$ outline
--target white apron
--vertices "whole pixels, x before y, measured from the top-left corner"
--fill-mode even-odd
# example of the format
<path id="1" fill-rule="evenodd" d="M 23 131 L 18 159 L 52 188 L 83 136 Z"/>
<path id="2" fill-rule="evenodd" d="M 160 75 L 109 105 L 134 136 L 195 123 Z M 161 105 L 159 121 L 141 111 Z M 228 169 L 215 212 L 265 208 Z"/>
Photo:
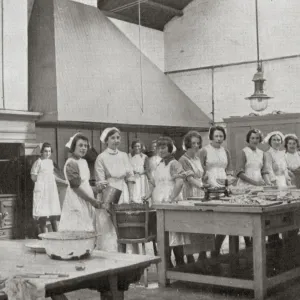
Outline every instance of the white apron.
<path id="1" fill-rule="evenodd" d="M 246 156 L 246 161 L 245 170 L 244 174 L 249 178 L 256 181 L 260 181 L 263 180 L 261 173 L 261 172 L 263 165 L 263 151 L 259 149 L 257 149 L 254 151 L 248 147 L 247 147 L 243 149 L 243 150 Z M 237 186 L 243 187 L 247 187 L 251 186 L 251 184 L 247 182 L 246 182 L 239 178 L 237 184 Z"/>
<path id="2" fill-rule="evenodd" d="M 161 162 L 157 167 L 154 174 L 155 183 L 155 187 L 152 194 L 152 199 L 154 204 L 162 203 L 168 200 L 174 188 L 175 182 L 173 178 L 171 177 L 170 168 L 172 161 L 166 166 L 164 162 Z M 170 232 L 169 235 L 169 244 L 171 247 L 174 246 L 189 244 L 191 243 L 190 239 L 189 234 Z M 176 200 L 181 201 L 183 200 L 182 193 L 180 193 Z"/>
<path id="3" fill-rule="evenodd" d="M 30 173 L 37 176 L 37 180 L 35 183 L 33 197 L 33 217 L 37 219 L 41 217 L 60 216 L 61 212 L 60 204 L 57 187 L 54 174 L 54 167 L 52 159 L 39 159 L 33 167 L 38 168 Z"/>
<path id="4" fill-rule="evenodd" d="M 59 227 L 59 231 L 95 231 L 95 209 L 90 203 L 79 197 L 69 185 L 66 192 L 66 196 L 64 201 Z M 64 169 L 65 176 L 67 179 L 66 169 L 67 163 L 74 159 L 78 165 L 80 173 L 81 181 L 81 188 L 83 188 L 90 197 L 94 197 L 93 191 L 89 183 L 90 173 L 86 160 L 82 159 L 77 160 L 73 158 L 69 158 L 66 163 Z"/>
<path id="5" fill-rule="evenodd" d="M 287 165 L 284 151 L 276 150 L 275 150 L 271 147 L 267 152 L 271 153 L 272 161 L 272 166 L 270 166 L 272 169 L 275 176 L 276 181 L 276 185 L 277 187 L 282 188 L 287 187 Z"/>
<path id="6" fill-rule="evenodd" d="M 215 242 L 215 235 L 211 234 L 204 234 L 190 233 L 190 240 L 191 244 L 184 245 L 184 254 L 189 255 L 187 254 L 192 254 L 197 253 L 203 251 L 207 251 L 214 250 Z M 185 198 L 190 197 L 202 197 L 205 195 L 203 190 L 191 185 L 186 181 L 185 181 L 183 190 L 183 194 Z M 186 156 L 190 163 L 192 167 L 194 174 L 194 178 L 200 180 L 204 172 L 199 158 L 191 159 L 190 157 Z"/>
<path id="7" fill-rule="evenodd" d="M 227 179 L 226 170 L 228 164 L 228 160 L 227 156 L 226 151 L 223 147 L 217 148 L 212 147 L 214 146 L 208 145 L 206 148 L 207 152 L 206 169 L 206 174 L 208 177 L 208 182 L 211 186 L 212 187 L 219 187 L 222 185 L 218 184 L 217 179 Z"/>

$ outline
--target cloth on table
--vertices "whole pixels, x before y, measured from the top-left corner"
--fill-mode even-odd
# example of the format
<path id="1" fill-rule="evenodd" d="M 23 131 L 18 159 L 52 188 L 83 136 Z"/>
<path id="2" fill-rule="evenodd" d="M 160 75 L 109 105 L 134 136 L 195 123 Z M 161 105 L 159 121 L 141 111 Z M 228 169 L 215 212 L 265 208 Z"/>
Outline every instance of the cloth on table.
<path id="1" fill-rule="evenodd" d="M 46 300 L 45 295 L 45 288 L 44 284 L 38 284 L 34 282 L 28 280 L 28 279 L 16 277 L 10 277 L 12 278 L 8 278 L 5 282 L 5 288 L 1 291 L 4 291 L 6 294 L 9 300 Z"/>

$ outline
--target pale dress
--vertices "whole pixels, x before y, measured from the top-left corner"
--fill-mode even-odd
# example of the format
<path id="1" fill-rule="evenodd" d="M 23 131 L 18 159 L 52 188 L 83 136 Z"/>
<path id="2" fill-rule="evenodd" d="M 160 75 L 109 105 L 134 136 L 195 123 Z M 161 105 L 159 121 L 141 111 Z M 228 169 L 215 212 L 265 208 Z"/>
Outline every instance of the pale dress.
<path id="1" fill-rule="evenodd" d="M 175 185 L 175 178 L 184 178 L 185 174 L 179 162 L 175 160 L 173 160 L 166 165 L 163 160 L 157 167 L 154 174 L 155 186 L 152 195 L 152 200 L 154 204 L 158 204 L 169 201 L 170 194 L 171 195 Z M 170 232 L 169 235 L 169 246 L 176 246 L 188 244 L 191 244 L 190 238 L 189 234 Z M 176 198 L 177 201 L 183 201 L 182 192 Z"/>
<path id="2" fill-rule="evenodd" d="M 214 249 L 214 235 L 208 234 L 197 234 L 191 233 L 190 235 L 191 245 L 184 245 L 184 254 L 192 254 L 196 253 L 200 251 L 208 251 Z M 204 171 L 200 160 L 197 156 L 193 158 L 190 157 L 185 153 L 179 160 L 183 168 L 186 173 L 186 177 L 192 176 L 198 180 L 202 183 L 202 178 Z M 204 197 L 204 191 L 201 189 L 196 187 L 189 183 L 187 179 L 184 181 L 183 194 L 183 198 L 186 199 L 189 197 Z"/>
<path id="3" fill-rule="evenodd" d="M 142 203 L 142 197 L 146 196 L 148 194 L 149 188 L 148 178 L 147 178 L 146 174 L 142 174 L 142 175 L 134 173 L 135 181 L 135 183 L 133 189 L 133 198 L 132 200 L 136 203 Z M 146 155 L 142 153 L 143 154 L 139 154 L 133 155 L 129 154 L 129 160 L 133 169 L 134 172 L 143 173 L 145 173 L 145 167 L 147 158 L 148 159 Z"/>
<path id="4" fill-rule="evenodd" d="M 114 187 L 122 191 L 121 198 L 120 196 L 119 204 L 125 203 L 129 203 L 129 193 L 127 184 L 125 180 L 135 182 L 132 166 L 129 161 L 128 155 L 124 152 L 112 150 L 108 148 L 98 156 L 95 163 L 95 174 L 96 184 L 104 180 L 108 181 L 110 186 Z M 96 221 L 97 231 L 100 235 L 97 240 L 97 248 L 106 251 L 117 251 L 118 249 L 116 231 L 109 213 L 104 209 L 98 209 L 96 212 Z M 99 193 L 98 197 L 101 201 L 101 193 Z"/>
<path id="5" fill-rule="evenodd" d="M 300 168 L 300 155 L 298 151 L 294 152 L 296 153 L 291 153 L 287 152 L 285 153 L 285 157 L 288 169 L 289 170 L 293 172 L 294 171 Z M 296 184 L 296 180 L 293 177 L 292 184 Z"/>
<path id="6" fill-rule="evenodd" d="M 222 186 L 217 182 L 217 179 L 227 180 L 227 171 L 229 164 L 229 155 L 226 150 L 222 147 L 218 148 L 216 148 L 208 144 L 205 148 L 201 149 L 200 154 L 201 157 L 202 155 L 202 160 L 203 166 L 205 170 L 205 175 L 207 175 L 208 179 L 207 183 L 212 187 L 218 187 Z"/>
<path id="7" fill-rule="evenodd" d="M 288 169 L 292 171 L 294 171 L 299 168 L 300 168 L 300 156 L 298 151 L 294 152 L 296 153 L 291 153 L 287 152 L 285 153 L 285 157 Z"/>
<path id="8" fill-rule="evenodd" d="M 67 179 L 68 183 L 68 187 L 66 193 L 65 199 L 63 205 L 61 217 L 59 227 L 59 231 L 95 231 L 95 209 L 90 203 L 83 199 L 75 193 L 74 188 L 81 186 L 90 197 L 94 198 L 93 190 L 89 182 L 90 176 L 90 172 L 87 163 L 85 159 L 79 158 L 79 159 L 71 157 L 66 161 L 64 168 L 64 174 Z M 76 185 L 71 184 L 74 180 L 78 182 Z"/>
<path id="9" fill-rule="evenodd" d="M 267 168 L 270 178 L 271 181 L 276 181 L 276 186 L 281 187 L 286 187 L 287 185 L 287 179 L 289 179 L 287 164 L 285 157 L 285 153 L 284 151 L 276 150 L 271 147 L 270 148 L 266 153 L 267 163 Z"/>
<path id="10" fill-rule="evenodd" d="M 31 175 L 37 176 L 37 180 L 34 185 L 33 202 L 33 218 L 37 219 L 41 217 L 60 216 L 61 212 L 59 197 L 56 183 L 54 173 L 54 167 L 52 159 L 43 159 L 39 158 L 33 165 L 31 171 Z"/>
<path id="11" fill-rule="evenodd" d="M 253 150 L 249 147 L 245 147 L 242 151 L 242 157 L 239 163 L 239 165 L 237 171 L 237 175 L 243 173 L 250 179 L 257 181 L 263 181 L 263 179 L 262 175 L 267 174 L 269 173 L 266 169 L 266 165 L 264 157 L 264 153 L 262 150 L 258 149 Z M 247 187 L 251 186 L 251 184 L 239 178 L 237 184 L 237 186 L 242 187 Z"/>

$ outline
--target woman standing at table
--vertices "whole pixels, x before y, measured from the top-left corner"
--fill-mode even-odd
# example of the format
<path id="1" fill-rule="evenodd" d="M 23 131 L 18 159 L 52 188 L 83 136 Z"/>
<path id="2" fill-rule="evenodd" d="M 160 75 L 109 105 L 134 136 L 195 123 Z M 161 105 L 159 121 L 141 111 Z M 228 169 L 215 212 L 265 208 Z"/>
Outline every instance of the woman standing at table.
<path id="1" fill-rule="evenodd" d="M 149 159 L 148 163 L 149 165 L 147 169 L 148 169 L 148 175 L 149 183 L 154 182 L 154 174 L 157 167 L 161 160 L 161 158 L 158 153 L 157 148 L 157 140 L 153 140 L 155 141 L 152 141 L 151 150 L 152 154 L 153 154 Z"/>
<path id="2" fill-rule="evenodd" d="M 41 157 L 36 160 L 32 167 L 31 172 L 31 180 L 35 183 L 34 187 L 33 200 L 33 218 L 38 221 L 40 232 L 43 233 L 47 232 L 46 222 L 49 218 L 53 231 L 57 231 L 57 220 L 61 213 L 60 203 L 56 181 L 66 184 L 66 181 L 60 179 L 54 175 L 54 165 L 52 159 L 51 161 L 52 148 L 51 144 L 47 143 L 43 143 L 41 147 Z"/>
<path id="3" fill-rule="evenodd" d="M 233 183 L 236 179 L 232 176 L 233 172 L 231 170 L 231 161 L 229 151 L 222 146 L 223 143 L 226 139 L 226 134 L 225 129 L 221 126 L 212 126 L 209 132 L 209 136 L 210 144 L 200 150 L 200 158 L 204 171 L 203 181 L 209 184 L 210 187 L 224 187 L 227 179 L 229 185 Z M 215 243 L 215 250 L 212 254 L 216 256 L 219 255 L 225 236 L 223 235 L 217 235 Z"/>
<path id="4" fill-rule="evenodd" d="M 138 203 L 142 203 L 142 198 L 147 195 L 149 188 L 148 180 L 147 175 L 147 169 L 149 164 L 148 161 L 148 157 L 143 153 L 142 152 L 143 145 L 141 141 L 140 140 L 136 140 L 132 142 L 131 147 L 132 151 L 129 155 L 129 160 L 133 169 L 135 180 L 135 184 L 133 187 L 133 202 Z"/>
<path id="5" fill-rule="evenodd" d="M 285 157 L 285 151 L 280 150 L 281 147 L 284 141 L 284 137 L 282 133 L 278 131 L 275 131 L 268 134 L 264 140 L 264 143 L 268 143 L 270 147 L 268 151 L 266 151 L 267 165 L 267 169 L 269 173 L 271 183 L 279 188 L 284 188 L 291 184 L 291 179 L 288 173 L 287 163 Z M 280 237 L 279 239 L 279 234 L 275 234 L 268 237 L 268 242 L 274 244 L 280 244 L 281 242 Z"/>
<path id="6" fill-rule="evenodd" d="M 94 208 L 99 208 L 101 205 L 100 201 L 95 199 L 93 190 L 89 183 L 90 177 L 90 173 L 87 162 L 83 158 L 86 154 L 89 147 L 89 143 L 87 137 L 79 133 L 75 134 L 66 145 L 72 155 L 66 162 L 64 168 L 64 172 L 68 182 L 68 187 L 63 205 L 59 227 L 59 231 L 95 231 L 95 221 Z"/>
<path id="7" fill-rule="evenodd" d="M 157 145 L 159 156 L 161 157 L 161 161 L 157 167 L 154 174 L 154 187 L 150 186 L 152 190 L 143 200 L 147 200 L 151 197 L 154 204 L 165 203 L 176 203 L 179 201 L 183 200 L 182 193 L 183 181 L 185 177 L 185 173 L 180 163 L 176 161 L 173 154 L 176 149 L 171 138 L 163 136 L 157 140 Z M 182 245 L 190 244 L 190 239 L 188 234 L 180 233 L 170 232 L 169 237 L 169 245 L 173 250 L 175 257 L 176 265 L 184 264 L 182 249 Z M 171 259 L 169 261 L 170 266 L 172 266 Z"/>
<path id="8" fill-rule="evenodd" d="M 246 141 L 249 145 L 243 149 L 237 165 L 237 175 L 238 179 L 237 186 L 244 187 L 258 186 L 271 185 L 271 183 L 268 174 L 266 163 L 266 154 L 261 150 L 256 147 L 261 143 L 263 138 L 260 130 L 256 129 L 251 129 L 246 136 Z M 250 247 L 252 245 L 250 237 L 244 237 L 246 247 Z"/>
<path id="9" fill-rule="evenodd" d="M 263 142 L 269 144 L 270 147 L 268 151 L 266 151 L 266 159 L 267 169 L 269 173 L 270 181 L 279 188 L 286 187 L 291 184 L 291 179 L 288 172 L 287 163 L 285 157 L 285 152 L 280 149 L 284 141 L 284 137 L 282 133 L 278 131 L 270 132 L 265 138 Z"/>
<path id="10" fill-rule="evenodd" d="M 300 171 L 300 156 L 298 151 L 297 150 L 299 147 L 299 142 L 298 137 L 294 134 L 287 134 L 285 137 L 284 142 L 284 146 L 286 150 L 285 157 L 289 174 L 290 178 L 291 176 L 292 183 L 293 185 L 297 184 L 295 182 L 296 178 L 293 172 L 298 171 Z"/>
<path id="11" fill-rule="evenodd" d="M 204 195 L 202 178 L 204 171 L 199 158 L 197 154 L 199 150 L 202 146 L 202 138 L 199 132 L 193 131 L 189 131 L 185 136 L 183 140 L 183 148 L 186 152 L 179 160 L 183 168 L 186 173 L 186 178 L 184 182 L 183 193 L 184 199 L 191 197 L 203 197 Z M 191 241 L 191 245 L 184 246 L 184 253 L 196 253 L 201 250 L 199 254 L 198 261 L 203 261 L 206 257 L 206 251 L 210 251 L 214 247 L 210 246 L 214 243 L 214 235 L 204 234 L 190 234 Z M 188 254 L 187 259 L 188 263 L 194 262 L 193 254 Z"/>
<path id="12" fill-rule="evenodd" d="M 100 139 L 103 144 L 106 144 L 107 148 L 97 157 L 95 164 L 95 171 L 96 185 L 101 192 L 108 185 L 123 191 L 119 200 L 119 204 L 133 202 L 133 188 L 135 181 L 134 173 L 127 154 L 118 150 L 121 142 L 120 130 L 114 127 L 112 128 L 106 128 L 102 133 Z M 98 237 L 97 244 L 97 248 L 107 251 L 117 251 L 118 248 L 117 243 L 117 238 L 116 233 L 110 214 L 104 209 L 98 209 L 96 218 L 98 231 L 101 235 Z M 101 199 L 102 193 L 98 193 L 98 198 Z M 136 247 L 135 251 L 138 252 Z"/>

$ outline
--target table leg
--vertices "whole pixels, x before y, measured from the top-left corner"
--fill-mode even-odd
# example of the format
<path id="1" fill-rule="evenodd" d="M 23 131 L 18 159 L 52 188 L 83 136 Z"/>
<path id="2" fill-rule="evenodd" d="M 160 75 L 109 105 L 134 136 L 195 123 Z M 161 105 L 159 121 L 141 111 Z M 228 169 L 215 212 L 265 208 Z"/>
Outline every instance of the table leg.
<path id="1" fill-rule="evenodd" d="M 124 291 L 119 291 L 118 288 L 118 279 L 117 275 L 111 275 L 113 276 L 109 276 L 110 291 L 101 293 L 101 300 L 124 300 Z"/>
<path id="2" fill-rule="evenodd" d="M 253 258 L 254 280 L 254 292 L 256 300 L 263 300 L 266 295 L 267 291 L 266 280 L 266 257 L 265 234 L 265 226 L 263 216 L 258 215 L 253 217 Z"/>
<path id="3" fill-rule="evenodd" d="M 169 244 L 169 233 L 165 231 L 165 212 L 162 210 L 158 210 L 157 213 L 157 237 L 158 249 L 158 253 L 161 258 L 161 262 L 158 265 L 158 274 L 159 284 L 164 287 L 171 283 L 167 280 L 166 276 L 167 266 L 169 258 L 170 253 Z"/>

